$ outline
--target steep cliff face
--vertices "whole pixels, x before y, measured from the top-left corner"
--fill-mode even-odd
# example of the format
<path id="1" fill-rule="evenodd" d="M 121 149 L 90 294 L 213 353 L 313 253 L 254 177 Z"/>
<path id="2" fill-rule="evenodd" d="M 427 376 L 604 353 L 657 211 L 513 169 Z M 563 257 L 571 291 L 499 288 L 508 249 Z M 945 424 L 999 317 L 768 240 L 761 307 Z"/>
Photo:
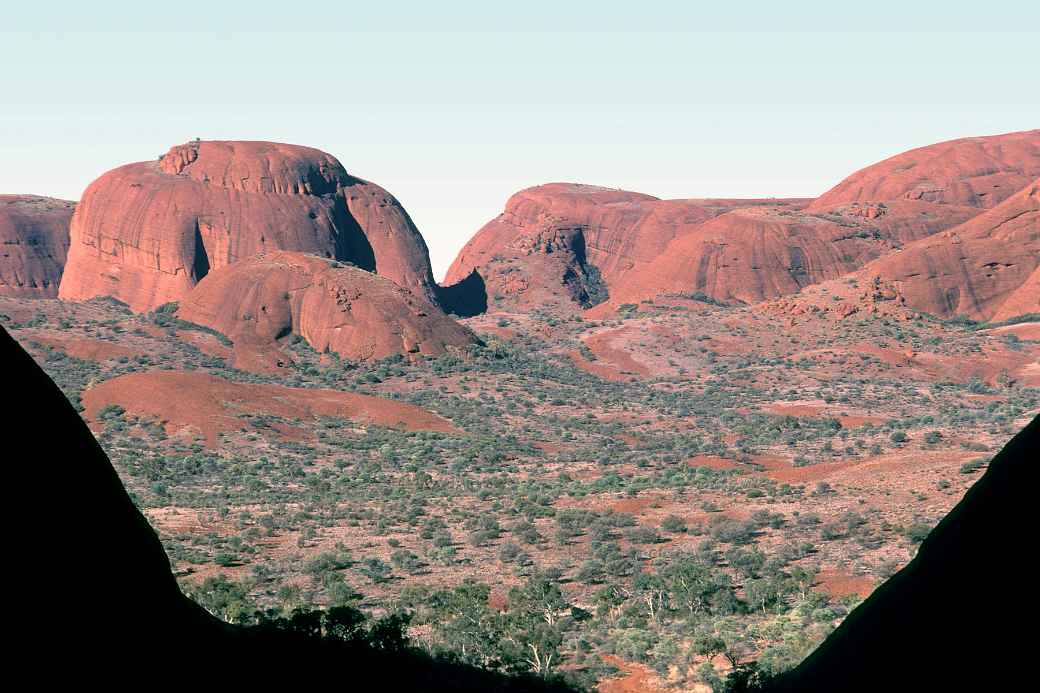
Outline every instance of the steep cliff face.
<path id="1" fill-rule="evenodd" d="M 810 205 L 810 210 L 823 210 L 837 205 L 905 200 L 918 200 L 923 202 L 991 209 L 1017 192 L 1040 175 L 1040 129 L 985 137 L 972 137 L 943 142 L 908 151 L 867 167 L 849 176 Z"/>
<path id="2" fill-rule="evenodd" d="M 302 335 L 317 351 L 330 351 L 353 360 L 379 359 L 396 354 L 437 355 L 452 347 L 464 347 L 477 341 L 472 332 L 447 316 L 436 306 L 384 278 L 354 267 L 306 254 L 280 251 L 256 255 L 210 273 L 183 299 L 177 315 L 183 319 L 215 329 L 234 341 L 237 349 L 269 350 L 275 341 L 290 334 Z"/>
<path id="3" fill-rule="evenodd" d="M 59 296 L 70 301 L 111 294 L 140 312 L 180 298 L 210 272 L 265 250 L 292 250 L 353 262 L 429 299 L 435 295 L 427 248 L 405 211 L 391 195 L 375 185 L 350 176 L 336 159 L 313 148 L 267 142 L 193 142 L 171 148 L 159 161 L 130 164 L 104 174 L 89 186 L 71 222 L 71 246 Z"/>
<path id="4" fill-rule="evenodd" d="M 909 308 L 945 318 L 962 315 L 978 320 L 1005 319 L 1037 310 L 1036 279 L 1031 279 L 1040 264 L 1040 178 L 995 207 L 954 228 L 908 245 L 899 252 L 888 255 L 864 267 L 861 273 L 868 281 L 876 278 L 895 287 Z"/>
<path id="5" fill-rule="evenodd" d="M 795 670 L 760 690 L 783 692 L 904 690 L 908 691 L 1017 690 L 1028 688 L 1033 676 L 1029 663 L 1034 650 L 1031 638 L 1021 636 L 1022 628 L 1035 621 L 1039 609 L 1027 596 L 1032 583 L 1028 548 L 1035 542 L 1030 513 L 1037 480 L 1037 462 L 1040 458 L 1040 418 L 1035 419 L 992 460 L 986 473 L 922 543 L 915 557 L 906 567 L 880 586 Z"/>
<path id="6" fill-rule="evenodd" d="M 73 202 L 31 195 L 0 195 L 0 295 L 21 298 L 53 298 L 57 296 L 69 244 L 69 223 L 75 207 Z"/>

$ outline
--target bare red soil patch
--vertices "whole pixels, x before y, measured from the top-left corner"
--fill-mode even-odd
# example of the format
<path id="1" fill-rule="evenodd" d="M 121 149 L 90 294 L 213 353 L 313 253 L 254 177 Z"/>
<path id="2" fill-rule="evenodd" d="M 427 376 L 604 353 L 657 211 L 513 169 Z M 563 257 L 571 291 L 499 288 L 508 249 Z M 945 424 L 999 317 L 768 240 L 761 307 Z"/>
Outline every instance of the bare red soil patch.
<path id="1" fill-rule="evenodd" d="M 137 349 L 126 345 L 89 338 L 55 334 L 33 333 L 27 340 L 59 350 L 77 359 L 99 362 L 120 358 L 131 358 L 145 354 L 144 349 Z"/>
<path id="2" fill-rule="evenodd" d="M 232 353 L 231 347 L 226 346 L 215 336 L 208 333 L 191 330 L 181 330 L 177 332 L 178 338 L 196 347 L 203 353 L 209 356 L 226 359 L 231 357 Z"/>
<path id="3" fill-rule="evenodd" d="M 992 329 L 986 331 L 994 334 L 1013 334 L 1023 340 L 1040 341 L 1040 322 L 1031 322 L 1009 325 Z"/>
<path id="4" fill-rule="evenodd" d="M 739 468 L 739 465 L 733 460 L 711 455 L 697 455 L 687 460 L 687 465 L 691 467 L 704 467 L 716 470 L 726 470 Z"/>
<path id="5" fill-rule="evenodd" d="M 816 581 L 813 586 L 834 597 L 841 597 L 849 595 L 856 595 L 865 599 L 873 590 L 875 585 L 874 579 L 868 576 L 854 576 L 837 569 L 827 569 L 819 572 L 816 577 Z"/>
<path id="6" fill-rule="evenodd" d="M 650 493 L 639 496 L 620 499 L 609 504 L 609 508 L 615 512 L 638 515 L 649 508 L 653 507 L 662 503 L 664 497 L 660 494 L 654 493 Z"/>
<path id="7" fill-rule="evenodd" d="M 793 466 L 790 461 L 784 458 L 768 456 L 755 458 L 755 463 L 763 466 L 765 470 L 762 475 L 780 482 L 789 483 L 802 483 L 824 479 L 841 470 L 863 463 L 863 459 L 855 459 L 830 462 L 825 462 L 799 467 Z"/>
<path id="8" fill-rule="evenodd" d="M 807 401 L 789 402 L 779 401 L 768 404 L 761 408 L 764 412 L 780 416 L 809 417 L 813 418 L 820 417 L 834 418 L 839 421 L 843 428 L 855 428 L 868 423 L 877 424 L 884 421 L 883 417 L 874 416 L 863 414 L 852 414 L 842 411 L 830 411 L 828 406 L 821 400 Z"/>
<path id="9" fill-rule="evenodd" d="M 646 376 L 650 374 L 649 368 L 632 357 L 631 353 L 617 346 L 618 341 L 623 342 L 628 332 L 627 327 L 622 329 L 603 332 L 587 337 L 584 341 L 586 345 L 598 359 L 606 362 L 622 373 L 630 373 L 640 376 Z"/>
<path id="10" fill-rule="evenodd" d="M 306 420 L 321 416 L 336 417 L 380 425 L 416 430 L 459 432 L 448 420 L 416 406 L 376 397 L 324 389 L 287 388 L 279 385 L 234 383 L 204 373 L 171 371 L 154 371 L 130 374 L 105 381 L 85 391 L 83 398 L 86 419 L 96 422 L 99 409 L 110 404 L 119 405 L 132 415 L 149 417 L 161 420 L 170 434 L 188 428 L 201 434 L 209 446 L 216 446 L 221 433 L 243 429 L 242 414 L 267 414 L 285 418 Z"/>
<path id="11" fill-rule="evenodd" d="M 585 359 L 578 351 L 570 351 L 568 354 L 575 366 L 597 377 L 607 381 L 620 382 L 635 380 L 636 376 L 622 373 L 617 369 L 612 366 Z"/>
<path id="12" fill-rule="evenodd" d="M 655 672 L 649 667 L 645 665 L 626 661 L 614 655 L 603 655 L 603 661 L 620 669 L 622 673 L 619 677 L 609 679 L 601 682 L 598 687 L 599 693 L 664 693 L 667 689 L 657 685 L 658 678 Z"/>

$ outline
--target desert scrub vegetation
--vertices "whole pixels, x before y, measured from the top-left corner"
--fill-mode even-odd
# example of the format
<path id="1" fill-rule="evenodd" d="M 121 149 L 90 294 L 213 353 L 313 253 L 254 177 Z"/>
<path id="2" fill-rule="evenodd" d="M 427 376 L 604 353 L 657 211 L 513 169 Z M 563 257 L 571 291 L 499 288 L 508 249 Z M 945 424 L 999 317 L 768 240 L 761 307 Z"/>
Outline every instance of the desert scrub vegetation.
<path id="1" fill-rule="evenodd" d="M 458 432 L 408 431 L 344 417 L 287 418 L 243 408 L 216 441 L 112 404 L 101 406 L 92 422 L 117 471 L 160 535 L 183 586 L 216 615 L 235 622 L 326 618 L 334 609 L 357 609 L 368 628 L 386 618 L 400 618 L 409 647 L 503 671 L 566 675 L 588 686 L 611 674 L 610 656 L 645 664 L 667 685 L 721 687 L 732 670 L 780 671 L 794 664 L 835 626 L 868 588 L 905 564 L 928 529 L 961 495 L 1019 420 L 1037 410 L 1040 392 L 1005 377 L 947 371 L 928 377 L 889 361 L 911 349 L 972 364 L 984 346 L 1022 355 L 1033 347 L 961 325 L 928 321 L 856 320 L 789 331 L 779 323 L 751 326 L 745 308 L 712 306 L 693 297 L 695 311 L 654 303 L 635 304 L 620 317 L 596 322 L 546 313 L 487 318 L 487 324 L 514 334 L 481 333 L 484 344 L 434 358 L 351 361 L 315 351 L 302 339 L 288 337 L 280 347 L 289 359 L 281 373 L 240 372 L 177 335 L 197 328 L 176 321 L 171 306 L 140 316 L 113 302 L 37 302 L 21 323 L 5 322 L 74 403 L 94 384 L 132 372 L 193 369 L 232 381 L 358 392 L 416 405 L 450 420 Z M 602 379 L 574 361 L 609 367 L 614 356 L 581 341 L 607 328 L 635 335 L 624 347 L 650 371 L 646 376 Z M 136 356 L 88 361 L 68 355 L 54 335 L 135 346 Z"/>

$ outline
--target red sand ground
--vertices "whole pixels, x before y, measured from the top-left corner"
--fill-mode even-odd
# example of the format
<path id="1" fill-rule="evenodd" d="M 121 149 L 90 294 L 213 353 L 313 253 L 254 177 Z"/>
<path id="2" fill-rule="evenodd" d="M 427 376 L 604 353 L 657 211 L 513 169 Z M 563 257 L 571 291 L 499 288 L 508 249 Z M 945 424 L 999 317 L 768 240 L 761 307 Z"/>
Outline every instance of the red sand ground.
<path id="1" fill-rule="evenodd" d="M 33 333 L 27 339 L 61 351 L 75 358 L 98 362 L 125 357 L 130 358 L 145 354 L 144 349 L 137 349 L 126 345 L 89 338 L 61 335 L 57 334 Z"/>
<path id="2" fill-rule="evenodd" d="M 209 446 L 217 446 L 221 434 L 243 428 L 241 414 L 267 414 L 291 419 L 330 416 L 413 430 L 459 432 L 447 420 L 418 407 L 377 397 L 330 390 L 290 388 L 275 385 L 233 383 L 214 376 L 193 372 L 157 371 L 125 375 L 95 385 L 84 393 L 83 400 L 87 421 L 96 422 L 98 411 L 107 404 L 121 405 L 130 415 L 158 418 L 171 434 L 186 427 L 201 434 Z"/>
<path id="3" fill-rule="evenodd" d="M 875 580 L 868 576 L 853 576 L 836 569 L 827 569 L 819 571 L 813 586 L 834 597 L 842 597 L 848 595 L 856 595 L 862 598 L 866 598 L 874 590 Z"/>

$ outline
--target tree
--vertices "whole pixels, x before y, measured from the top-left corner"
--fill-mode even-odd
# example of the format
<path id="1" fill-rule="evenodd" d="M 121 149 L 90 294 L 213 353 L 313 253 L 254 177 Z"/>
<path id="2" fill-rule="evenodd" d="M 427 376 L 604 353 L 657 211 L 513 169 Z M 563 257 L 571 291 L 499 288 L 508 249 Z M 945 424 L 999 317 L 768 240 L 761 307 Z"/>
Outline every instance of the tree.
<path id="1" fill-rule="evenodd" d="M 633 591 L 646 607 L 650 621 L 656 625 L 661 612 L 666 607 L 668 594 L 667 584 L 664 578 L 659 575 L 648 573 L 640 573 L 633 581 Z"/>
<path id="2" fill-rule="evenodd" d="M 689 554 L 682 553 L 671 556 L 669 562 L 663 567 L 662 572 L 666 579 L 669 591 L 674 601 L 685 608 L 690 617 L 712 610 L 714 603 L 721 603 L 718 598 L 720 593 L 726 593 L 731 597 L 732 589 L 727 576 Z"/>
<path id="3" fill-rule="evenodd" d="M 504 664 L 502 641 L 504 634 L 504 620 L 502 615 L 487 606 L 491 588 L 487 585 L 469 580 L 451 590 L 440 590 L 430 595 L 425 604 L 431 613 L 429 619 L 435 633 L 446 649 L 457 654 L 462 661 L 488 668 L 498 668 Z"/>
<path id="4" fill-rule="evenodd" d="M 207 578 L 200 586 L 186 589 L 187 595 L 216 617 L 230 623 L 245 623 L 251 620 L 257 609 L 256 605 L 250 597 L 247 586 L 242 583 L 231 581 L 222 574 Z"/>
<path id="5" fill-rule="evenodd" d="M 557 583 L 544 574 L 540 573 L 532 576 L 523 584 L 510 590 L 508 598 L 508 624 L 506 640 L 514 647 L 514 655 L 526 662 L 531 669 L 540 675 L 548 675 L 559 662 L 559 648 L 562 643 L 562 618 L 568 613 L 569 607 Z"/>

